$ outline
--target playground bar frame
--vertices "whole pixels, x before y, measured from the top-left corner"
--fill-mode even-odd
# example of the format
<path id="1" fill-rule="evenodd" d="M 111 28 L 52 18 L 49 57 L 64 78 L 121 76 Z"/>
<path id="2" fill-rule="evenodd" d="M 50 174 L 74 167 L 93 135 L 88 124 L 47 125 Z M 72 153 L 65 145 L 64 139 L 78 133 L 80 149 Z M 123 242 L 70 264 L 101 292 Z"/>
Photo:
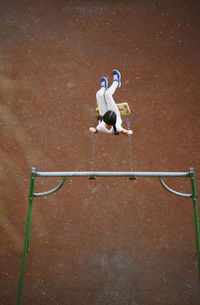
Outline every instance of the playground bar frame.
<path id="1" fill-rule="evenodd" d="M 138 177 L 188 177 L 190 176 L 190 172 L 97 172 L 93 172 L 89 171 L 87 172 L 35 172 L 35 176 L 38 177 L 89 177 L 93 176 L 98 177 L 133 177 L 131 176 Z"/>
<path id="2" fill-rule="evenodd" d="M 198 276 L 200 282 L 200 238 L 198 216 L 197 196 L 195 178 L 195 173 L 192 167 L 189 172 L 99 172 L 95 171 L 77 172 L 36 172 L 34 167 L 31 170 L 29 191 L 28 202 L 28 207 L 26 225 L 22 258 L 20 273 L 19 282 L 18 294 L 17 299 L 17 305 L 20 305 L 23 284 L 26 256 L 28 252 L 29 238 L 30 229 L 31 217 L 33 202 L 33 197 L 39 197 L 49 195 L 59 190 L 63 186 L 65 182 L 67 177 L 87 177 L 91 179 L 95 179 L 97 177 L 128 177 L 132 180 L 137 177 L 153 177 L 158 178 L 162 186 L 169 192 L 175 195 L 188 198 L 192 198 L 193 206 L 194 221 L 195 231 L 196 249 L 198 269 Z M 163 180 L 164 177 L 185 177 L 190 178 L 191 184 L 191 194 L 187 194 L 178 192 L 168 187 Z M 62 180 L 59 185 L 52 189 L 41 193 L 34 193 L 34 185 L 36 177 L 62 177 Z"/>

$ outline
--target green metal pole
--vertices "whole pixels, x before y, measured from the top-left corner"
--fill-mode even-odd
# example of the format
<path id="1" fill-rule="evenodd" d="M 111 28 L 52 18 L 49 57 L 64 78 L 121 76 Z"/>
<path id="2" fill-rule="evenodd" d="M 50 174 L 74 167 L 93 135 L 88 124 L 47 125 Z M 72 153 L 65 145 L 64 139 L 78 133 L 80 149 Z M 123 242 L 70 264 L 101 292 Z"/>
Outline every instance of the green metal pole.
<path id="1" fill-rule="evenodd" d="M 200 279 L 200 237 L 199 230 L 198 215 L 197 198 L 196 188 L 195 179 L 195 175 L 193 167 L 192 169 L 191 167 L 190 172 L 191 183 L 192 193 L 193 207 L 194 219 L 195 231 L 196 247 L 197 257 L 198 265 L 198 269 L 199 281 Z"/>
<path id="2" fill-rule="evenodd" d="M 25 266 L 26 258 L 26 254 L 28 253 L 29 235 L 30 230 L 31 214 L 32 210 L 33 194 L 34 185 L 35 175 L 35 168 L 32 168 L 30 178 L 29 197 L 28 204 L 28 208 L 26 224 L 26 228 L 25 232 L 24 243 L 22 259 L 20 274 L 19 283 L 18 294 L 17 301 L 17 305 L 20 305 L 22 291 L 24 275 Z"/>

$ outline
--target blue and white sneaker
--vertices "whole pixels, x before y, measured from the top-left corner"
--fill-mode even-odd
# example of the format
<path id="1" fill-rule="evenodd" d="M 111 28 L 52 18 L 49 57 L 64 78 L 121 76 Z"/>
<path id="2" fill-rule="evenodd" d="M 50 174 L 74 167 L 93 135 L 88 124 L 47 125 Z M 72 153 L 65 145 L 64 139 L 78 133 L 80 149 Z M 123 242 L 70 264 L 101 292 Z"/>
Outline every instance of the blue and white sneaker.
<path id="1" fill-rule="evenodd" d="M 117 81 L 118 83 L 118 87 L 121 87 L 121 75 L 119 71 L 115 69 L 114 71 L 113 69 L 113 81 Z"/>
<path id="2" fill-rule="evenodd" d="M 101 88 L 105 88 L 107 90 L 108 85 L 108 81 L 106 77 L 102 77 L 101 80 Z"/>

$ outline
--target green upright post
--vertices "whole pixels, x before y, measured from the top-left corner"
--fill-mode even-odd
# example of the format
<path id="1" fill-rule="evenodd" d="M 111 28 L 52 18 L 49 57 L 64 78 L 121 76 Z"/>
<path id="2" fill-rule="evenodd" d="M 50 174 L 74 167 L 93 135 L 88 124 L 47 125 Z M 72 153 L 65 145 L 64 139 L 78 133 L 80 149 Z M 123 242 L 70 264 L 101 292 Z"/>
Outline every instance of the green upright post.
<path id="1" fill-rule="evenodd" d="M 196 188 L 195 179 L 195 175 L 194 170 L 192 167 L 190 170 L 191 185 L 192 191 L 193 209 L 194 217 L 195 231 L 196 247 L 197 257 L 198 265 L 198 269 L 199 281 L 200 279 L 200 237 L 199 230 L 198 215 L 197 198 Z"/>
<path id="2" fill-rule="evenodd" d="M 22 259 L 20 274 L 19 283 L 18 294 L 17 301 L 17 305 L 20 305 L 22 290 L 24 275 L 25 265 L 26 259 L 26 255 L 28 251 L 29 237 L 30 228 L 31 216 L 32 209 L 33 195 L 34 184 L 35 176 L 35 168 L 32 168 L 30 178 L 29 198 L 28 203 L 28 208 L 26 224 L 26 228 L 25 232 L 24 243 Z"/>

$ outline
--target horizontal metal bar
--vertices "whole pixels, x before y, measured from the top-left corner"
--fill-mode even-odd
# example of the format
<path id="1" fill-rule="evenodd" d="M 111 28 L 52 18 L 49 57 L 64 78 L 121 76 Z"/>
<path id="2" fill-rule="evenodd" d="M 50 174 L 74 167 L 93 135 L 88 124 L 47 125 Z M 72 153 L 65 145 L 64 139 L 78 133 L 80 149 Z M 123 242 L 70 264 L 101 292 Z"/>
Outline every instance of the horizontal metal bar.
<path id="1" fill-rule="evenodd" d="M 86 172 L 35 172 L 35 176 L 38 177 L 92 177 L 90 176 L 99 177 L 128 177 L 132 176 L 137 177 L 188 177 L 190 176 L 190 172 L 93 172 L 90 171 Z"/>

